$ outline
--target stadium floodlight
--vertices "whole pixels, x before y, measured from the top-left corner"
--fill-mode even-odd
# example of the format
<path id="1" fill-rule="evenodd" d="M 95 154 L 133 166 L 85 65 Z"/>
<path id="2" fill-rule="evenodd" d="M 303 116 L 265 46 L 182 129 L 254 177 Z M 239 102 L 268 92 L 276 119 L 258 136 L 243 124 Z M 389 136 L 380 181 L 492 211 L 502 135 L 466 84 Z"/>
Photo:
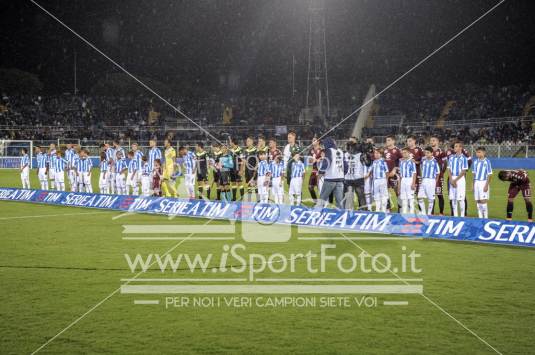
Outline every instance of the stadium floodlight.
<path id="1" fill-rule="evenodd" d="M 28 155 L 30 159 L 30 168 L 33 168 L 33 141 L 29 140 L 0 140 L 0 169 L 16 169 L 20 168 L 21 159 L 22 157 L 21 152 L 24 147 L 27 151 Z"/>

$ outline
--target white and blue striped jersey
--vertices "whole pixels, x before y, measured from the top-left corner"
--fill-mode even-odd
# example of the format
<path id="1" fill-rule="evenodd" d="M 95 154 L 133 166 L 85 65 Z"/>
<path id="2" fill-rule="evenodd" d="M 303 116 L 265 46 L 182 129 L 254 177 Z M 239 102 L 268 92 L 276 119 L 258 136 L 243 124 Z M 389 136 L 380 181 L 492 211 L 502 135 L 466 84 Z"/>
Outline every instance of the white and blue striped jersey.
<path id="1" fill-rule="evenodd" d="M 282 176 L 284 169 L 284 163 L 282 160 L 279 162 L 271 161 L 270 166 L 270 170 L 272 178 L 277 178 Z"/>
<path id="2" fill-rule="evenodd" d="M 448 169 L 450 170 L 450 174 L 453 176 L 459 176 L 462 172 L 464 170 L 468 170 L 468 159 L 462 154 L 458 154 L 460 155 L 454 154 L 456 155 L 451 155 L 448 159 Z"/>
<path id="3" fill-rule="evenodd" d="M 36 155 L 37 167 L 40 168 L 46 168 L 47 166 L 48 160 L 48 156 L 45 154 L 41 152 L 40 152 Z"/>
<path id="4" fill-rule="evenodd" d="M 386 178 L 389 171 L 388 167 L 383 158 L 376 160 L 373 161 L 372 166 L 372 174 L 374 179 L 384 179 Z"/>
<path id="5" fill-rule="evenodd" d="M 440 168 L 437 161 L 434 158 L 430 159 L 424 158 L 423 160 L 422 158 L 420 169 L 421 167 L 421 177 L 425 179 L 436 179 L 436 176 L 440 174 Z"/>
<path id="6" fill-rule="evenodd" d="M 56 149 L 52 149 L 48 154 L 49 154 L 49 160 L 50 168 L 54 169 L 53 168 L 53 163 L 56 157 L 57 157 L 56 154 Z"/>
<path id="7" fill-rule="evenodd" d="M 195 167 L 196 161 L 194 153 L 188 151 L 184 157 L 183 160 L 183 162 L 185 170 L 185 174 L 193 174 L 195 171 Z"/>
<path id="8" fill-rule="evenodd" d="M 150 176 L 152 171 L 152 170 L 148 162 L 142 162 L 142 175 L 146 176 Z"/>
<path id="9" fill-rule="evenodd" d="M 115 171 L 118 175 L 119 174 L 125 169 L 127 169 L 127 165 L 126 164 L 125 159 L 117 159 L 114 164 Z"/>
<path id="10" fill-rule="evenodd" d="M 76 160 L 76 170 L 79 172 L 90 172 L 92 167 L 92 163 L 91 159 L 87 158 L 78 158 L 80 159 Z"/>
<path id="11" fill-rule="evenodd" d="M 117 153 L 118 153 L 122 154 L 120 155 L 121 159 L 126 159 L 126 155 L 124 149 L 121 147 L 116 147 L 118 148 L 114 148 L 114 160 L 118 159 L 117 158 Z"/>
<path id="12" fill-rule="evenodd" d="M 300 161 L 294 161 L 291 165 L 291 178 L 296 178 L 303 177 L 305 172 L 305 167 L 303 162 L 299 160 Z"/>
<path id="13" fill-rule="evenodd" d="M 492 174 L 492 167 L 490 162 L 488 159 L 484 158 L 485 159 L 474 159 L 472 167 L 472 171 L 474 175 L 474 180 L 479 181 L 485 181 L 489 178 L 487 177 Z"/>
<path id="14" fill-rule="evenodd" d="M 162 160 L 162 153 L 160 149 L 155 147 L 156 148 L 151 148 L 148 153 L 148 162 L 151 172 L 154 168 L 154 162 L 157 158 L 158 159 Z"/>
<path id="15" fill-rule="evenodd" d="M 411 159 L 405 160 L 407 159 L 401 159 L 399 162 L 400 177 L 405 178 L 412 178 L 413 175 L 416 174 L 416 166 L 415 162 Z"/>
<path id="16" fill-rule="evenodd" d="M 68 167 L 74 167 L 74 164 L 77 156 L 76 151 L 72 148 L 65 150 L 65 159 L 66 159 L 68 163 Z"/>
<path id="17" fill-rule="evenodd" d="M 109 169 L 109 162 L 106 160 L 101 160 L 99 166 L 101 172 L 107 172 Z"/>
<path id="18" fill-rule="evenodd" d="M 261 160 L 258 165 L 257 176 L 259 177 L 263 177 L 267 175 L 268 172 L 269 174 L 269 165 L 267 161 L 268 160 Z"/>
<path id="19" fill-rule="evenodd" d="M 114 148 L 110 147 L 108 148 L 107 148 L 105 152 L 106 158 L 108 162 L 117 160 L 116 159 L 116 153 Z"/>
<path id="20" fill-rule="evenodd" d="M 137 149 L 134 153 L 134 159 L 136 162 L 138 167 L 141 167 L 142 165 L 142 159 L 143 155 L 144 155 L 142 151 L 138 150 Z"/>
<path id="21" fill-rule="evenodd" d="M 26 167 L 26 166 L 28 167 L 30 166 L 30 162 L 28 154 L 23 154 L 25 155 L 22 155 L 20 163 L 20 168 L 22 169 Z"/>
<path id="22" fill-rule="evenodd" d="M 127 168 L 129 173 L 132 173 L 138 170 L 138 163 L 136 159 L 131 159 L 128 161 Z"/>
<path id="23" fill-rule="evenodd" d="M 64 172 L 66 167 L 67 167 L 68 162 L 66 159 L 59 157 L 55 156 L 53 160 L 52 161 L 52 167 L 55 171 L 56 172 Z"/>

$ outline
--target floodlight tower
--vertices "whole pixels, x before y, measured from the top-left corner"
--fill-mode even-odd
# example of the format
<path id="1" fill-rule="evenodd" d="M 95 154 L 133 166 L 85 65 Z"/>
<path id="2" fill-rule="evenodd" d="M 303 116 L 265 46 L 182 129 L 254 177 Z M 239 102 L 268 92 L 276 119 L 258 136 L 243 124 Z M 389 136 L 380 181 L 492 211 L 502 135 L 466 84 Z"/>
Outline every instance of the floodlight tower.
<path id="1" fill-rule="evenodd" d="M 330 108 L 328 78 L 326 42 L 325 15 L 325 0 L 310 0 L 309 5 L 309 26 L 308 37 L 309 41 L 308 56 L 306 107 L 308 109 L 313 109 L 319 117 L 323 118 L 330 116 Z"/>

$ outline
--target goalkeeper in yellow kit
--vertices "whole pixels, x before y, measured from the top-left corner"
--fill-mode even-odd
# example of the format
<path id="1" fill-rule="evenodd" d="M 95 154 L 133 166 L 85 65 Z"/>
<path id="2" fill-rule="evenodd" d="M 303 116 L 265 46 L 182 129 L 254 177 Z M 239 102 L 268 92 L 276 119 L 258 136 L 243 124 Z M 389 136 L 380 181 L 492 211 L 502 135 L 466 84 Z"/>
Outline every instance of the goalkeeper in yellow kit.
<path id="1" fill-rule="evenodd" d="M 177 197 L 177 192 L 174 180 L 172 180 L 174 173 L 175 168 L 176 152 L 172 145 L 170 140 L 166 139 L 164 142 L 165 150 L 164 154 L 165 160 L 162 179 L 163 179 L 161 187 L 162 191 L 164 197 Z"/>

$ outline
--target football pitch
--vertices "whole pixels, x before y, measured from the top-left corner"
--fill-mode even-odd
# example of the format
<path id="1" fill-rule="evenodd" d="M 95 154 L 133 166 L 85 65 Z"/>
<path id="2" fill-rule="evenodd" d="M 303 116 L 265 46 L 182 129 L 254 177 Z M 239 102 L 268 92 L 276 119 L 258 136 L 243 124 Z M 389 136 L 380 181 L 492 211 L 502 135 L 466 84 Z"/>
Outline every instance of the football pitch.
<path id="1" fill-rule="evenodd" d="M 243 241 L 243 225 L 213 220 L 125 213 L 90 209 L 0 201 L 0 218 L 1 352 L 8 354 L 41 353 L 45 354 L 68 353 L 150 354 L 155 353 L 354 353 L 378 354 L 391 353 L 416 354 L 513 353 L 524 354 L 533 352 L 535 309 L 533 273 L 535 258 L 532 249 L 366 234 L 346 234 L 291 229 L 291 240 L 285 243 L 247 243 Z M 249 273 L 257 270 L 250 285 L 269 285 L 310 278 L 306 284 L 323 286 L 322 279 L 329 279 L 331 286 L 348 284 L 343 279 L 354 278 L 353 285 L 392 286 L 422 285 L 424 293 L 270 294 L 134 294 L 121 292 L 120 285 L 168 285 L 181 278 L 183 285 L 201 285 L 210 279 L 223 281 L 239 276 L 229 270 L 235 261 L 225 260 L 222 253 L 227 245 L 242 243 L 249 255 L 298 255 L 293 259 L 295 267 L 276 272 L 262 263 L 261 259 L 247 260 Z M 326 244 L 330 245 L 328 254 L 335 258 L 347 254 L 388 255 L 392 267 L 348 275 L 338 268 L 329 268 L 323 273 L 311 274 L 304 253 L 311 251 L 319 254 Z M 131 269 L 126 256 L 149 255 L 214 255 L 206 271 L 180 266 L 174 270 L 162 270 L 155 264 L 145 271 Z M 214 231 L 187 234 L 149 233 L 146 238 L 128 239 L 124 232 L 126 225 L 164 226 L 171 225 L 199 225 L 216 227 Z M 490 218 L 504 218 L 507 184 L 497 181 L 496 175 L 491 187 Z M 0 187 L 20 187 L 19 174 L 14 170 L 0 170 Z M 417 254 L 416 267 L 405 272 L 394 271 L 410 253 Z M 524 202 L 517 197 L 514 218 L 526 220 Z M 477 214 L 472 195 L 468 192 L 469 215 Z M 32 171 L 32 186 L 37 187 L 36 173 Z M 236 231 L 232 234 L 226 232 L 230 226 Z M 273 234 L 281 232 L 273 225 Z M 159 301 L 155 305 L 141 301 Z M 98 186 L 95 173 L 93 187 Z"/>

